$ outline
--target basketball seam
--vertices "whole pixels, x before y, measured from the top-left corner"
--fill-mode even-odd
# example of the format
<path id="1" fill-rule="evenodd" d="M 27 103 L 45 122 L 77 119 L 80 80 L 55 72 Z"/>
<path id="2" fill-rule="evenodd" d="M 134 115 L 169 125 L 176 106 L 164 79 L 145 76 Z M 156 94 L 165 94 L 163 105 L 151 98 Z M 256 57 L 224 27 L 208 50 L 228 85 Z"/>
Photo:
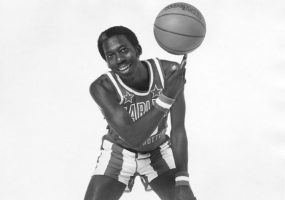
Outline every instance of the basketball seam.
<path id="1" fill-rule="evenodd" d="M 156 18 L 157 19 L 164 16 L 171 15 L 179 15 L 188 17 L 195 20 L 196 21 L 202 25 L 204 29 L 205 28 L 206 29 L 205 21 L 203 24 L 201 21 L 197 20 L 197 18 L 184 14 L 176 13 L 167 13 L 162 15 L 161 15 Z"/>
<path id="2" fill-rule="evenodd" d="M 197 48 L 201 45 L 201 43 L 195 47 L 190 49 L 188 49 L 184 51 L 179 50 L 170 48 L 165 46 L 157 37 L 155 37 L 157 41 L 159 44 L 160 45 L 165 48 L 169 50 L 183 53 L 188 52 L 188 53 L 196 49 Z"/>
<path id="3" fill-rule="evenodd" d="M 205 37 L 205 35 L 199 36 L 191 35 L 183 34 L 171 31 L 164 29 L 160 27 L 155 24 L 154 23 L 154 27 L 162 31 L 164 31 L 170 33 L 179 35 L 187 37 L 193 37 L 197 38 L 201 37 Z"/>

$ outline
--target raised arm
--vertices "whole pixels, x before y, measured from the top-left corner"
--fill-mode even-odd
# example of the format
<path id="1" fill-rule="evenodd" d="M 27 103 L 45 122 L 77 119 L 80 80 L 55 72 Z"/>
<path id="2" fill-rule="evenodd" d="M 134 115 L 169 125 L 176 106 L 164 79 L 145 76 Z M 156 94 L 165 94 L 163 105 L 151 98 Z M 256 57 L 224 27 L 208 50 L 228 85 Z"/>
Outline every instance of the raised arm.
<path id="1" fill-rule="evenodd" d="M 182 90 L 176 98 L 176 102 L 172 106 L 170 111 L 171 117 L 171 129 L 170 133 L 171 143 L 173 153 L 176 166 L 176 173 L 177 179 L 175 191 L 175 200 L 196 200 L 189 183 L 187 180 L 187 175 L 189 178 L 188 169 L 188 141 L 185 126 L 185 118 L 186 108 L 184 94 L 184 86 Z"/>
<path id="2" fill-rule="evenodd" d="M 185 127 L 185 108 L 186 110 L 184 95 L 184 83 L 180 89 L 181 91 L 177 97 L 175 102 L 172 106 L 170 110 L 171 120 L 171 129 L 170 133 L 172 148 L 176 165 L 177 172 L 178 171 L 187 171 L 188 155 L 188 145 L 186 132 Z M 178 65 L 177 63 L 172 62 L 164 60 L 161 61 L 166 77 L 168 73 L 170 73 L 171 66 L 175 64 Z M 186 63 L 187 56 L 184 56 L 182 62 L 180 66 L 184 65 L 185 67 Z M 182 78 L 185 79 L 185 77 Z"/>

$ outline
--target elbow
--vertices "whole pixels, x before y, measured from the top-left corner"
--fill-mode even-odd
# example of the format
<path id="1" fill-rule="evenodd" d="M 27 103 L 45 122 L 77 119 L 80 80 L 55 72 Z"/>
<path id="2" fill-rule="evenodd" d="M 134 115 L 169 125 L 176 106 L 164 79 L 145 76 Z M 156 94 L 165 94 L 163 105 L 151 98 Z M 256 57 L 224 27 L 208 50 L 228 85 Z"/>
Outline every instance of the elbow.
<path id="1" fill-rule="evenodd" d="M 144 138 L 141 138 L 137 136 L 133 135 L 129 137 L 128 136 L 126 141 L 130 146 L 131 148 L 135 149 L 141 146 L 145 140 Z"/>
<path id="2" fill-rule="evenodd" d="M 176 126 L 178 127 L 174 127 L 171 129 L 171 133 L 173 133 L 177 135 L 186 135 L 186 131 L 185 126 Z"/>
<path id="3" fill-rule="evenodd" d="M 129 138 L 127 139 L 128 140 L 124 139 L 127 144 L 128 144 L 131 149 L 136 149 L 140 147 L 143 143 L 142 141 L 133 140 Z"/>
<path id="4" fill-rule="evenodd" d="M 133 141 L 129 143 L 130 147 L 134 149 L 136 149 L 141 146 L 143 142 L 142 142 Z"/>
<path id="5" fill-rule="evenodd" d="M 129 130 L 124 133 L 126 133 L 125 136 L 125 141 L 129 144 L 131 148 L 136 149 L 140 147 L 145 141 L 148 138 L 142 137 L 146 134 L 142 134 L 141 131 L 137 132 L 134 130 L 133 129 L 129 129 Z M 140 134 L 135 134 L 138 133 Z"/>
<path id="6" fill-rule="evenodd" d="M 171 138 L 178 138 L 176 139 L 180 138 L 184 140 L 185 138 L 187 141 L 187 135 L 185 127 L 181 127 L 177 128 L 172 128 L 170 134 Z"/>
<path id="7" fill-rule="evenodd" d="M 134 134 L 137 132 L 130 126 L 124 126 L 124 129 L 122 130 L 118 130 L 117 128 L 117 133 L 131 148 L 135 149 L 142 145 L 145 139 L 141 137 L 141 134 Z"/>

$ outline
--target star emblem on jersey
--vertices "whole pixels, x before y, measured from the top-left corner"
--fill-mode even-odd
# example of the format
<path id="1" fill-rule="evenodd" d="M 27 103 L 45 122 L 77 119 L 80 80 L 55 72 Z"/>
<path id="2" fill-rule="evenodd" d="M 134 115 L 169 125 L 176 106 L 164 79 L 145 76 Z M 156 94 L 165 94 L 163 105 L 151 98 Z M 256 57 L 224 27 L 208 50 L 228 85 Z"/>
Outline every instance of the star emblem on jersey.
<path id="1" fill-rule="evenodd" d="M 155 85 L 153 89 L 152 91 L 151 89 L 151 91 L 153 95 L 153 97 L 151 98 L 158 97 L 161 92 L 162 92 L 162 88 L 158 88 L 156 84 Z"/>
<path id="2" fill-rule="evenodd" d="M 132 103 L 132 99 L 134 96 L 134 94 L 132 94 L 126 91 L 126 95 L 124 95 L 124 101 L 125 99 L 124 103 L 130 102 L 131 103 Z"/>

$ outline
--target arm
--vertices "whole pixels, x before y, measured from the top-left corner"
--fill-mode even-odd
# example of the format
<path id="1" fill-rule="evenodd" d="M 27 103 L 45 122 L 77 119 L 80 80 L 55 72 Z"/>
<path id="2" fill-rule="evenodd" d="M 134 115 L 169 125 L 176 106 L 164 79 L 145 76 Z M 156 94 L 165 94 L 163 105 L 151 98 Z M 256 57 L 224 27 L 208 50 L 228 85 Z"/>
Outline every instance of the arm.
<path id="1" fill-rule="evenodd" d="M 184 94 L 184 85 L 182 89 L 182 90 L 179 94 L 176 99 L 176 101 L 172 106 L 170 111 L 171 117 L 171 129 L 170 133 L 171 145 L 176 166 L 176 173 L 183 172 L 189 173 L 188 172 L 188 143 L 186 131 L 185 126 L 185 118 L 186 108 Z M 196 200 L 196 199 L 193 193 L 189 184 L 185 185 L 177 185 L 175 189 L 175 200 Z"/>
<path id="2" fill-rule="evenodd" d="M 184 91 L 182 91 L 177 98 L 176 101 L 171 108 L 171 127 L 170 135 L 172 147 L 172 149 L 175 161 L 177 172 L 186 171 L 188 171 L 188 144 L 186 132 L 185 127 L 185 107 Z"/>
<path id="3" fill-rule="evenodd" d="M 182 91 L 177 98 L 176 102 L 174 104 L 171 109 L 171 122 L 172 128 L 170 133 L 172 148 L 173 153 L 176 166 L 176 173 L 179 172 L 188 172 L 188 142 L 185 127 L 185 102 L 184 95 L 183 91 Z M 189 184 L 185 185 L 177 185 L 175 189 L 175 200 L 196 200 L 196 199 Z"/>
<path id="4" fill-rule="evenodd" d="M 134 122 L 126 110 L 118 104 L 116 93 L 110 82 L 107 77 L 102 76 L 90 85 L 90 92 L 92 96 L 101 109 L 109 125 L 116 130 L 117 133 L 127 142 L 132 146 L 135 147 L 139 145 L 145 141 L 154 130 L 159 122 L 163 117 L 165 113 L 156 109 L 152 109 L 142 117 Z"/>
<path id="5" fill-rule="evenodd" d="M 171 127 L 170 136 L 172 147 L 173 154 L 175 161 L 177 172 L 182 171 L 187 171 L 188 169 L 188 144 L 186 132 L 185 127 L 185 111 L 186 105 L 185 107 L 184 90 L 184 83 L 183 86 L 179 89 L 181 89 L 181 91 L 177 97 L 175 102 L 172 106 L 170 110 L 171 122 Z M 172 65 L 178 65 L 177 63 L 164 60 L 161 60 L 165 76 L 167 76 Z M 185 68 L 187 56 L 185 56 L 182 61 L 180 65 Z M 185 78 L 184 76 L 183 79 Z"/>

